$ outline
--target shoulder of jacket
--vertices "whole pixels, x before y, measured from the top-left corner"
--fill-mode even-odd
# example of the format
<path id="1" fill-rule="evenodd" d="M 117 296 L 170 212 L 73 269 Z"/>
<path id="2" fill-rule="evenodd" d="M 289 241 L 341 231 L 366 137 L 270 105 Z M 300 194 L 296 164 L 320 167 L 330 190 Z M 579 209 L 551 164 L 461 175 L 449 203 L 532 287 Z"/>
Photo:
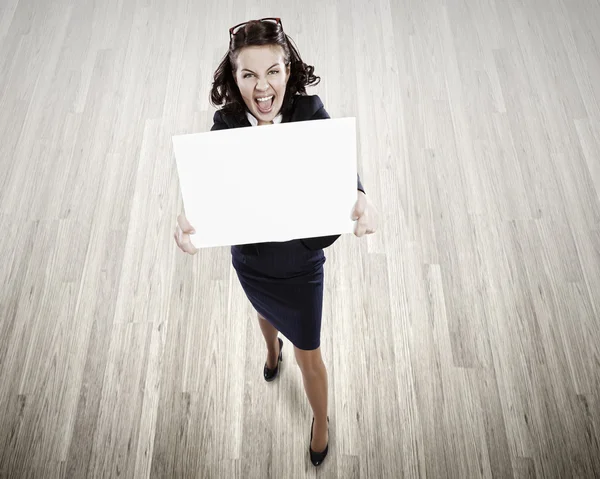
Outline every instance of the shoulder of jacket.
<path id="1" fill-rule="evenodd" d="M 313 117 L 316 113 L 324 107 L 323 103 L 318 95 L 297 95 L 294 107 L 294 116 L 296 120 L 301 119 L 309 119 Z"/>
<path id="2" fill-rule="evenodd" d="M 221 115 L 221 110 L 217 110 L 216 112 L 215 110 L 213 117 L 213 121 L 214 123 L 221 122 L 223 121 Z"/>
<path id="3" fill-rule="evenodd" d="M 222 109 L 220 109 L 214 112 L 213 121 L 219 121 L 223 122 L 224 120 L 224 115 L 228 114 Z"/>
<path id="4" fill-rule="evenodd" d="M 296 102 L 301 102 L 304 106 L 317 111 L 324 106 L 321 99 L 318 95 L 297 95 Z"/>
<path id="5" fill-rule="evenodd" d="M 234 113 L 229 109 L 224 107 L 214 112 L 213 121 L 215 123 L 220 123 L 224 124 L 228 127 L 232 127 L 235 122 Z"/>

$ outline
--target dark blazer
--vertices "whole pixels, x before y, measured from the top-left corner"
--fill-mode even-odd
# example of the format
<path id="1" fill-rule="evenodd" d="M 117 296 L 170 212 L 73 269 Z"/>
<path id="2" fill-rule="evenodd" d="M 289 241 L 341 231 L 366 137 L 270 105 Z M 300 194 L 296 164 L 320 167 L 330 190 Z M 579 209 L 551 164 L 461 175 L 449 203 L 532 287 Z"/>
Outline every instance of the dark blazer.
<path id="1" fill-rule="evenodd" d="M 292 107 L 282 118 L 282 123 L 300 121 L 322 119 L 329 119 L 330 117 L 326 111 L 320 98 L 316 95 L 298 95 L 294 95 Z M 252 126 L 248 118 L 244 115 L 243 119 L 222 110 L 215 111 L 213 119 L 214 124 L 210 131 Z M 328 247 L 336 241 L 341 235 L 336 235 L 332 236 L 327 236 L 311 238 L 304 238 L 300 241 L 310 250 L 316 250 Z M 242 245 L 242 252 L 256 250 L 255 245 Z M 357 190 L 365 191 L 357 174 Z"/>

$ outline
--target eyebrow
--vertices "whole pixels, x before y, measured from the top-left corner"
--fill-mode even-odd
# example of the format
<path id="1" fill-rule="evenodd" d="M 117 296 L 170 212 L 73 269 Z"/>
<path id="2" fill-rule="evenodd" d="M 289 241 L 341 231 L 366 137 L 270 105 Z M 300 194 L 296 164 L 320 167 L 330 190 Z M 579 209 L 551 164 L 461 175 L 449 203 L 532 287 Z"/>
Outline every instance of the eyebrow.
<path id="1" fill-rule="evenodd" d="M 246 68 L 245 68 L 241 70 L 244 71 L 248 71 L 252 73 L 256 73 L 254 72 L 253 71 Z M 267 71 L 274 67 L 274 66 L 278 66 L 278 63 L 277 63 L 273 65 L 267 69 Z"/>

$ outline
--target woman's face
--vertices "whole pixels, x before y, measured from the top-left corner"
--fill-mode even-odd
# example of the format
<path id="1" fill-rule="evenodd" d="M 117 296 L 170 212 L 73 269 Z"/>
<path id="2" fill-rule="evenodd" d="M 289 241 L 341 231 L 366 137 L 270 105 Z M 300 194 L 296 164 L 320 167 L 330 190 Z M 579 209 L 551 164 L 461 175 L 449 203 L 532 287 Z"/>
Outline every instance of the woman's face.
<path id="1" fill-rule="evenodd" d="M 284 65 L 283 49 L 279 46 L 267 45 L 244 47 L 239 53 L 237 61 L 237 69 L 234 77 L 243 99 L 249 111 L 256 117 L 260 124 L 271 122 L 279 113 L 282 106 L 287 84 L 290 74 L 290 68 Z M 271 100 L 258 102 L 257 98 L 272 97 Z M 269 111 L 263 112 L 261 109 Z"/>

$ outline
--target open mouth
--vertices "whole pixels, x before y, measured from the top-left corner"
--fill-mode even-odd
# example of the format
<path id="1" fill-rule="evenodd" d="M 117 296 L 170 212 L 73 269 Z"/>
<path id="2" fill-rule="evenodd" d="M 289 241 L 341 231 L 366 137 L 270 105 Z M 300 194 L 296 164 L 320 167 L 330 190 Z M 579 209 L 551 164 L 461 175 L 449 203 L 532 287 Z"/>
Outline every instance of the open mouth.
<path id="1" fill-rule="evenodd" d="M 271 112 L 273 106 L 274 100 L 274 96 L 271 96 L 271 99 L 266 101 L 259 101 L 255 98 L 255 102 L 259 111 L 264 114 Z"/>

